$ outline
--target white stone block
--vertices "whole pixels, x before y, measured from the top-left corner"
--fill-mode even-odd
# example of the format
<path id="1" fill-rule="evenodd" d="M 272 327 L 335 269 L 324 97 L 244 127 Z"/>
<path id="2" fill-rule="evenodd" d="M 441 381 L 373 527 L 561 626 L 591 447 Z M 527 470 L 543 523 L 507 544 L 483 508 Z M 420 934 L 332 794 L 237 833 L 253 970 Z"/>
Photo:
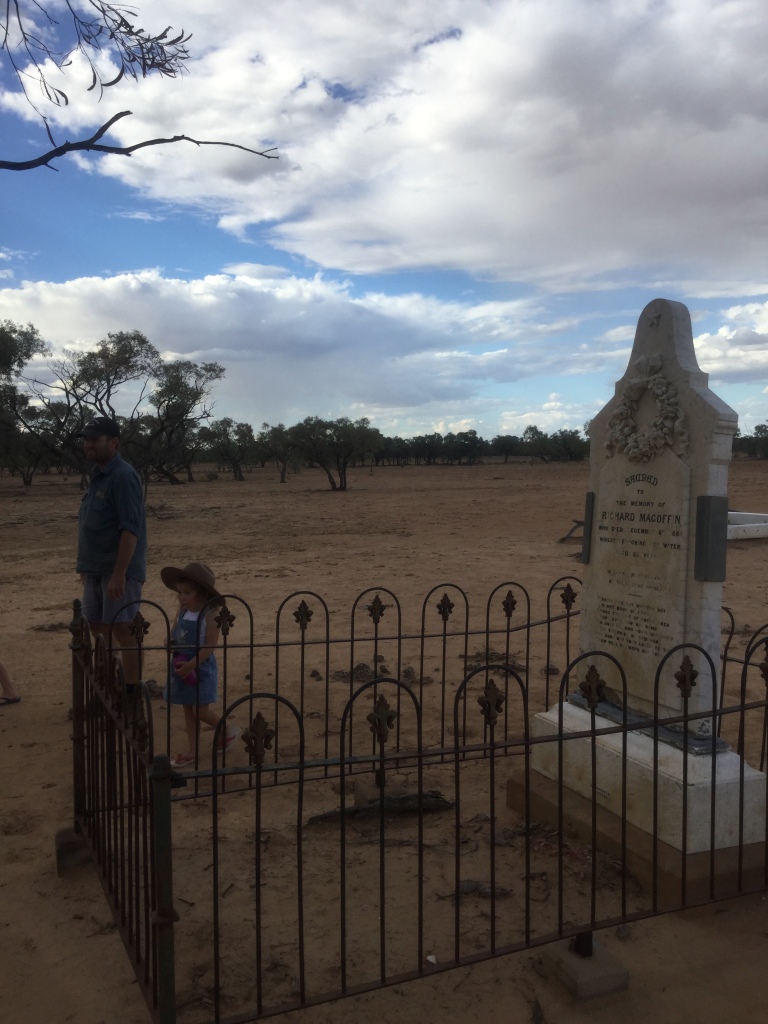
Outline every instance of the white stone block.
<path id="1" fill-rule="evenodd" d="M 637 732 L 628 732 L 626 746 L 626 821 L 653 835 L 653 782 L 655 773 L 658 780 L 658 806 L 657 837 L 677 850 L 683 850 L 683 790 L 684 768 L 687 763 L 687 822 L 686 853 L 701 853 L 711 849 L 713 755 L 687 755 L 687 762 L 682 751 L 660 741 L 655 760 L 653 737 Z M 766 775 L 745 764 L 743 786 L 743 835 L 739 837 L 739 815 L 742 759 L 732 751 L 725 751 L 714 756 L 714 774 L 715 850 L 765 840 Z M 595 792 L 597 803 L 618 816 L 622 815 L 623 734 L 613 733 L 595 738 L 596 758 Z M 563 740 L 563 785 L 566 802 L 568 789 L 591 801 L 593 790 L 591 737 Z M 558 779 L 558 742 L 534 744 L 531 750 L 531 767 L 553 781 Z M 566 702 L 562 707 L 562 736 L 591 730 L 591 714 Z M 559 709 L 556 707 L 533 717 L 532 737 L 559 736 Z M 596 715 L 596 728 L 615 728 L 615 723 Z"/>

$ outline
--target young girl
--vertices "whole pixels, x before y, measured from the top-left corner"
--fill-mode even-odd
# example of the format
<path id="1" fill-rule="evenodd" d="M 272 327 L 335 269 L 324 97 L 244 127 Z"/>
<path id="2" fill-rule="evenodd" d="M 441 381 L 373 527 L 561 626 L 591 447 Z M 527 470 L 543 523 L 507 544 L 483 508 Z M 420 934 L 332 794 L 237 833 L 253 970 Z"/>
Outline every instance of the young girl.
<path id="1" fill-rule="evenodd" d="M 201 562 L 190 562 L 182 569 L 167 566 L 161 570 L 161 577 L 165 585 L 178 593 L 179 609 L 171 631 L 172 655 L 172 671 L 165 696 L 169 703 L 183 705 L 187 740 L 187 752 L 176 755 L 171 762 L 172 767 L 182 768 L 194 766 L 200 721 L 215 729 L 221 718 L 212 708 L 217 699 L 218 668 L 214 651 L 220 639 L 220 631 L 215 621 L 217 612 L 216 606 L 224 602 L 215 586 L 215 575 L 207 565 Z M 230 727 L 227 736 L 221 738 L 222 749 L 229 750 L 241 732 L 238 727 Z"/>

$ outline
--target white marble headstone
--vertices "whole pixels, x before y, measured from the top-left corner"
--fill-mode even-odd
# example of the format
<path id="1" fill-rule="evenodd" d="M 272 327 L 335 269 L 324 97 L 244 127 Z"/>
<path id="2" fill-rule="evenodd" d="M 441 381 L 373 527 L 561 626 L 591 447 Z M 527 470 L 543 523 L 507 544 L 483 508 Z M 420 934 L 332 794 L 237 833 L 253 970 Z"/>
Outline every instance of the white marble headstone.
<path id="1" fill-rule="evenodd" d="M 697 367 L 689 311 L 680 303 L 657 298 L 642 310 L 627 371 L 616 386 L 616 395 L 590 423 L 591 465 L 588 534 L 580 631 L 581 651 L 600 650 L 614 655 L 627 672 L 628 706 L 642 713 L 653 714 L 655 672 L 662 655 L 679 643 L 694 643 L 708 651 L 719 671 L 721 609 L 727 510 L 727 469 L 738 416 L 708 388 L 708 376 Z M 672 658 L 660 681 L 659 715 L 673 715 L 682 711 L 682 697 L 674 676 L 682 661 L 682 654 Z M 703 658 L 690 655 L 699 674 L 688 704 L 691 712 L 712 708 L 711 675 Z M 620 675 L 603 659 L 594 660 L 614 702 L 621 702 Z M 707 733 L 708 721 L 692 728 L 694 732 Z"/>

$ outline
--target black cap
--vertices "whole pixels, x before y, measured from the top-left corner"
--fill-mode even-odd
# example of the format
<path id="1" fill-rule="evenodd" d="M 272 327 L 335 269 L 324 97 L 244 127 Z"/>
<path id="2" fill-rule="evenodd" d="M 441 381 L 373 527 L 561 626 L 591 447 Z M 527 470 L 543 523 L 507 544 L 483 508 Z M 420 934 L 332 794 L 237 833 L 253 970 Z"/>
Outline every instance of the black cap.
<path id="1" fill-rule="evenodd" d="M 74 437 L 94 439 L 103 436 L 120 438 L 120 429 L 115 421 L 107 417 L 101 416 L 91 419 Z"/>

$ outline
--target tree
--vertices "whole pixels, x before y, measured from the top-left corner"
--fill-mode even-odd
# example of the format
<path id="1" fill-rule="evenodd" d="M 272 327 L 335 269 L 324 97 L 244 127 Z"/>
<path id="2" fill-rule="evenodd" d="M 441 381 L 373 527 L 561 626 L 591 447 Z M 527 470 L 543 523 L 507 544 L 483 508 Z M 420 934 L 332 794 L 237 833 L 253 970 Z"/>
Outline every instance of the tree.
<path id="1" fill-rule="evenodd" d="M 137 415 L 135 410 L 124 434 L 123 448 L 142 477 L 146 494 L 150 478 L 153 474 L 173 484 L 181 483 L 176 475 L 181 469 L 186 469 L 188 480 L 192 479 L 191 467 L 195 454 L 201 446 L 199 427 L 211 418 L 212 410 L 210 396 L 214 383 L 225 375 L 225 369 L 216 363 L 196 363 L 186 360 L 177 360 L 169 363 L 161 363 L 155 374 L 155 385 L 146 401 L 152 411 L 144 411 Z"/>
<path id="2" fill-rule="evenodd" d="M 507 465 L 509 457 L 523 454 L 523 450 L 520 438 L 515 435 L 497 435 L 490 441 L 490 450 L 492 455 L 497 456 L 503 456 L 504 462 Z"/>
<path id="3" fill-rule="evenodd" d="M 199 442 L 197 435 L 199 426 L 211 418 L 210 396 L 213 386 L 226 372 L 218 363 L 197 364 L 187 360 L 163 361 L 157 350 L 139 330 L 109 333 L 94 349 L 83 353 L 69 353 L 49 366 L 49 374 L 32 377 L 18 376 L 27 391 L 15 401 L 14 415 L 21 428 L 35 435 L 51 454 L 82 472 L 86 463 L 75 435 L 94 414 L 117 418 L 121 426 L 121 448 L 143 478 L 145 491 L 153 474 L 176 484 L 181 482 L 175 474 L 184 468 L 191 479 L 191 464 Z M 122 417 L 117 414 L 119 392 L 120 406 L 127 411 Z"/>
<path id="4" fill-rule="evenodd" d="M 443 443 L 443 437 L 440 433 L 436 432 L 430 435 L 423 435 L 417 436 L 411 439 L 411 448 L 415 462 L 418 466 L 423 460 L 427 465 L 434 465 L 441 452 Z"/>
<path id="5" fill-rule="evenodd" d="M 0 322 L 0 381 L 8 382 L 19 375 L 25 366 L 34 356 L 47 354 L 48 350 L 38 331 L 31 323 L 23 326 L 6 319 Z"/>
<path id="6" fill-rule="evenodd" d="M 229 416 L 222 419 L 211 422 L 209 426 L 201 428 L 199 432 L 199 442 L 217 463 L 230 465 L 235 481 L 244 481 L 243 466 L 251 457 L 256 447 L 256 439 L 251 425 L 246 423 L 235 423 Z"/>
<path id="7" fill-rule="evenodd" d="M 367 418 L 352 421 L 345 417 L 332 421 L 323 420 L 317 417 L 309 417 L 290 429 L 291 438 L 296 449 L 310 463 L 324 470 L 333 491 L 345 491 L 347 487 L 347 471 L 352 459 L 361 459 L 377 448 L 381 443 L 382 438 L 379 431 L 371 427 Z"/>
<path id="8" fill-rule="evenodd" d="M 25 489 L 29 488 L 38 469 L 46 460 L 47 453 L 45 444 L 35 433 L 21 428 L 16 420 L 15 409 L 20 399 L 12 385 L 2 384 L 0 388 L 0 466 L 20 475 Z M 29 410 L 29 415 L 34 418 L 35 410 Z"/>
<path id="9" fill-rule="evenodd" d="M 23 428 L 16 414 L 17 407 L 24 407 L 28 419 L 39 419 L 39 415 L 30 405 L 28 397 L 19 393 L 17 382 L 28 362 L 36 355 L 44 355 L 49 351 L 33 324 L 19 325 L 9 320 L 5 320 L 0 323 L 0 465 L 20 474 L 26 489 L 30 486 L 35 472 L 46 459 L 47 451 L 46 441 L 36 432 Z"/>
<path id="10" fill-rule="evenodd" d="M 297 451 L 292 432 L 281 423 L 274 426 L 264 422 L 256 440 L 258 448 L 265 461 L 272 458 L 278 467 L 281 485 L 286 482 L 287 471 L 295 457 Z"/>
<path id="11" fill-rule="evenodd" d="M 522 436 L 522 440 L 525 453 L 533 457 L 538 457 L 545 461 L 548 457 L 549 438 L 541 429 L 534 425 L 530 425 L 525 428 Z"/>
<path id="12" fill-rule="evenodd" d="M 77 9 L 72 0 L 44 3 L 40 0 L 7 0 L 0 10 L 0 52 L 4 52 L 25 97 L 43 122 L 51 148 L 29 160 L 0 160 L 0 169 L 20 171 L 51 165 L 51 161 L 73 152 L 95 152 L 129 156 L 142 148 L 187 141 L 199 146 L 227 146 L 270 159 L 277 158 L 272 150 L 256 150 L 231 142 L 199 140 L 184 135 L 146 140 L 124 147 L 106 144 L 101 141 L 115 124 L 133 112 L 126 110 L 114 114 L 88 138 L 56 145 L 48 118 L 30 95 L 30 87 L 37 86 L 44 101 L 58 107 L 67 106 L 69 99 L 66 90 L 53 82 L 56 73 L 64 74 L 76 54 L 86 62 L 92 80 L 87 90 L 98 90 L 99 96 L 127 76 L 135 81 L 154 73 L 173 79 L 184 71 L 190 55 L 186 45 L 190 36 L 183 31 L 174 34 L 170 26 L 156 34 L 135 26 L 135 9 L 98 0 L 82 0 Z M 105 81 L 100 55 L 107 55 L 117 67 L 117 73 Z"/>
<path id="13" fill-rule="evenodd" d="M 561 429 L 550 436 L 553 458 L 565 461 L 583 461 L 589 452 L 589 442 L 583 438 L 578 430 L 572 429 Z"/>

